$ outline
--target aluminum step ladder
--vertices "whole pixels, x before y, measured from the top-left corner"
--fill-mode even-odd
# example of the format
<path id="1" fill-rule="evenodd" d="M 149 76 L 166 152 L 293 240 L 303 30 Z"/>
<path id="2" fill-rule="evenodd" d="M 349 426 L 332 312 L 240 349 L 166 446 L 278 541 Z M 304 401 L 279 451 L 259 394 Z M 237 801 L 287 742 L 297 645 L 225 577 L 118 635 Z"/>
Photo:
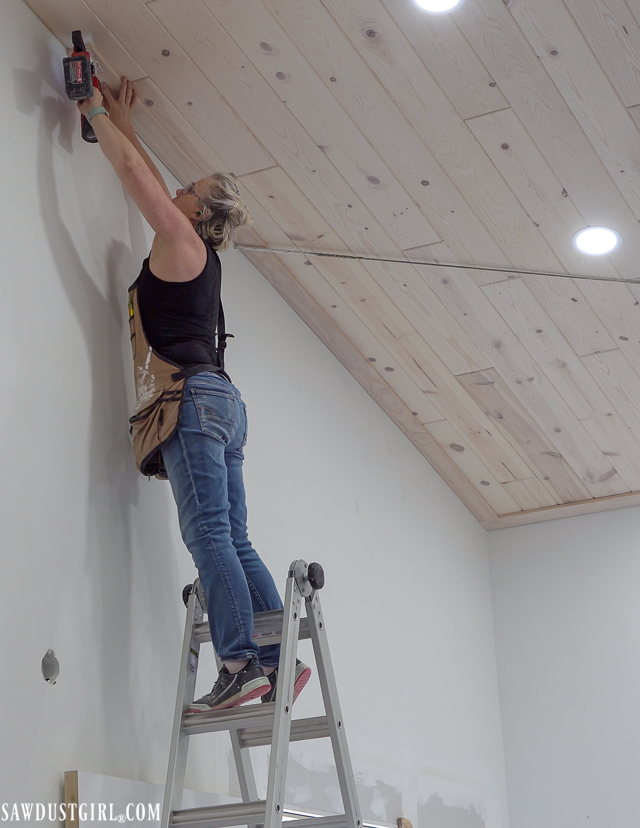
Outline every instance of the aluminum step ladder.
<path id="1" fill-rule="evenodd" d="M 326 737 L 331 740 L 344 809 L 344 814 L 287 820 L 287 828 L 363 828 L 355 784 L 330 656 L 318 590 L 324 585 L 324 572 L 319 564 L 296 560 L 290 566 L 286 584 L 284 609 L 254 614 L 254 639 L 259 646 L 281 643 L 276 698 L 274 702 L 252 704 L 214 711 L 187 713 L 194 699 L 200 645 L 211 640 L 208 622 L 202 620 L 207 609 L 204 591 L 198 579 L 183 591 L 187 612 L 179 681 L 161 823 L 161 828 L 222 828 L 226 826 L 246 825 L 250 828 L 280 828 L 283 819 L 289 742 Z M 189 738 L 195 734 L 216 732 L 229 730 L 243 802 L 238 803 L 189 809 L 181 809 Z M 304 719 L 292 719 L 293 684 L 298 640 L 311 637 L 326 715 Z M 261 801 L 258 797 L 249 748 L 261 745 L 271 745 L 266 799 Z M 216 653 L 218 669 L 222 666 Z M 303 602 L 306 617 L 302 617 Z"/>

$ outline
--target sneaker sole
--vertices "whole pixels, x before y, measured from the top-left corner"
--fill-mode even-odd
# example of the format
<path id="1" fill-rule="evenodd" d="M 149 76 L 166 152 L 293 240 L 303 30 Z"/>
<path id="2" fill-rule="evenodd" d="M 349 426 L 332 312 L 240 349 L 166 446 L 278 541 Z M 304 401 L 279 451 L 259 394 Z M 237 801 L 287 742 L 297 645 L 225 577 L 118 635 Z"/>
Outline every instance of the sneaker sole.
<path id="1" fill-rule="evenodd" d="M 269 691 L 271 686 L 267 679 L 263 678 L 257 678 L 243 686 L 243 691 L 230 698 L 222 704 L 216 706 L 200 705 L 190 707 L 188 713 L 194 713 L 225 709 L 243 704 L 247 702 L 260 697 Z"/>
<path id="2" fill-rule="evenodd" d="M 304 688 L 308 682 L 311 676 L 312 671 L 310 667 L 306 667 L 299 676 L 294 683 L 293 702 L 295 702 L 300 693 Z"/>

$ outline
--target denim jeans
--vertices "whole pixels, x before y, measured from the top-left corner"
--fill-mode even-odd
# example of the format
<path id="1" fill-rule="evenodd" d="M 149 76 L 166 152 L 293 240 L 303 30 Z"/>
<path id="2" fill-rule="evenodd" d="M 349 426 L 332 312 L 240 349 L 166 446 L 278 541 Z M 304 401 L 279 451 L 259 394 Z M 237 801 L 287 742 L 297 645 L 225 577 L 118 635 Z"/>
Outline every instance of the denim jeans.
<path id="1" fill-rule="evenodd" d="M 178 429 L 163 448 L 162 453 L 177 506 L 182 537 L 193 558 L 207 597 L 209 622 L 213 644 L 222 661 L 238 661 L 257 656 L 263 666 L 276 666 L 279 659 L 279 644 L 258 648 L 253 639 L 253 613 L 282 608 L 282 603 L 271 574 L 250 543 L 247 532 L 247 516 L 242 469 L 247 432 L 246 409 L 239 392 L 229 381 L 212 372 L 205 372 L 187 379 Z"/>

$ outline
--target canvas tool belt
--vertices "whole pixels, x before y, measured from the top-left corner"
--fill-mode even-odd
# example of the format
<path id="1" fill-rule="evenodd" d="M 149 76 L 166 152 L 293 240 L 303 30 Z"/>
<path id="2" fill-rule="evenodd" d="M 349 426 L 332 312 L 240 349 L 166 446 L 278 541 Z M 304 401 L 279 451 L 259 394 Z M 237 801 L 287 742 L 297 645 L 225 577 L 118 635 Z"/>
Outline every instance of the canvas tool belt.
<path id="1" fill-rule="evenodd" d="M 134 415 L 129 419 L 136 465 L 140 472 L 148 477 L 155 476 L 159 479 L 168 479 L 161 449 L 177 429 L 186 378 L 205 371 L 224 373 L 224 350 L 226 346 L 226 338 L 233 335 L 225 333 L 224 318 L 221 301 L 218 320 L 217 353 L 218 365 L 202 364 L 184 369 L 179 365 L 158 354 L 149 344 L 141 322 L 136 283 L 129 291 L 129 318 L 137 402 Z"/>

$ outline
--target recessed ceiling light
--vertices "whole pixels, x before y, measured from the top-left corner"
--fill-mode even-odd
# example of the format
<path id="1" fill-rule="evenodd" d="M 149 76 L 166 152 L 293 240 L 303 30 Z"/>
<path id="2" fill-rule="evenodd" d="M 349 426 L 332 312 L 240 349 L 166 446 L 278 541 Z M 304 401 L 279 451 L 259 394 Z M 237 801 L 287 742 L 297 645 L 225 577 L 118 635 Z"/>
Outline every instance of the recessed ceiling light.
<path id="1" fill-rule="evenodd" d="M 584 253 L 591 255 L 603 255 L 611 252 L 620 246 L 622 240 L 620 234 L 615 230 L 611 228 L 602 226 L 589 227 L 579 231 L 572 237 L 572 243 L 575 248 Z"/>
<path id="2" fill-rule="evenodd" d="M 445 13 L 450 12 L 458 8 L 463 4 L 464 0 L 415 0 L 415 3 L 424 10 L 433 13 Z"/>

